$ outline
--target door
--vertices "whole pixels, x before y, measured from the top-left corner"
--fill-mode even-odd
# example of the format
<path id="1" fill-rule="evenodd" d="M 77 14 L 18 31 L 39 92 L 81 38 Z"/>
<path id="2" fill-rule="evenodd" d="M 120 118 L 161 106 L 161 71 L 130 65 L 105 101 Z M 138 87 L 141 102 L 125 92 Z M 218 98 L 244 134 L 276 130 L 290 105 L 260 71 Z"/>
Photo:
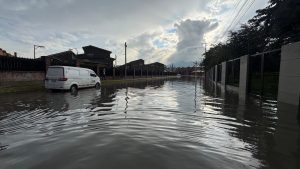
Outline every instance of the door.
<path id="1" fill-rule="evenodd" d="M 55 88 L 59 87 L 58 79 L 59 81 L 59 79 L 64 77 L 64 68 L 62 67 L 49 67 L 46 75 L 47 83 L 50 88 Z"/>
<path id="2" fill-rule="evenodd" d="M 88 87 L 90 82 L 90 74 L 88 70 L 80 70 L 80 71 L 79 86 L 82 87 Z"/>
<path id="3" fill-rule="evenodd" d="M 90 74 L 90 86 L 94 86 L 96 84 L 96 80 L 97 74 L 96 76 L 95 72 L 91 71 Z"/>

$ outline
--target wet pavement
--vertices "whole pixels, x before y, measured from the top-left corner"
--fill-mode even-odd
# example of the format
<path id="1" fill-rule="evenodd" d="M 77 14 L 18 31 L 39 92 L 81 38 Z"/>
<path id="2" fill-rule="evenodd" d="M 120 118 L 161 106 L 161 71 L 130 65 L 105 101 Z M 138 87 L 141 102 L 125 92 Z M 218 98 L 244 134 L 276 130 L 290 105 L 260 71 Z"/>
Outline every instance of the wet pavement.
<path id="1" fill-rule="evenodd" d="M 230 168 L 300 168 L 300 133 L 298 117 L 296 108 L 276 102 L 271 99 L 262 101 L 254 98 L 249 98 L 246 104 L 239 102 L 237 93 L 223 93 L 217 88 L 204 84 L 201 79 L 187 78 L 159 80 L 121 85 L 103 86 L 100 90 L 92 89 L 80 90 L 76 96 L 66 92 L 42 92 L 0 95 L 0 168 L 6 169 L 19 168 L 33 169 L 58 168 L 92 168 L 115 169 L 122 168 L 169 169 Z"/>

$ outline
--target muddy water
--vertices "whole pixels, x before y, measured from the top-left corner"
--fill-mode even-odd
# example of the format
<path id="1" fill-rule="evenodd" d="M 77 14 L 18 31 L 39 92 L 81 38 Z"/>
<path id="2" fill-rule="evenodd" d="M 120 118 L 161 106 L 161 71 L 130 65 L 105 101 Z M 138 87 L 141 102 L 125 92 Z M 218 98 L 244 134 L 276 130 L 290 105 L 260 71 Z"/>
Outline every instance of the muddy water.
<path id="1" fill-rule="evenodd" d="M 229 92 L 223 93 L 217 88 L 205 85 L 201 80 L 192 78 L 155 81 L 124 85 L 103 86 L 100 90 L 92 89 L 80 90 L 76 96 L 66 93 L 54 93 L 44 92 L 0 95 L 0 168 L 6 169 L 15 168 L 33 169 L 58 168 L 68 169 L 75 168 L 132 169 L 171 169 L 228 168 L 300 168 L 300 134 L 299 125 L 293 108 L 287 105 L 279 104 L 272 99 L 263 101 L 251 98 L 245 103 L 239 102 L 237 95 Z"/>

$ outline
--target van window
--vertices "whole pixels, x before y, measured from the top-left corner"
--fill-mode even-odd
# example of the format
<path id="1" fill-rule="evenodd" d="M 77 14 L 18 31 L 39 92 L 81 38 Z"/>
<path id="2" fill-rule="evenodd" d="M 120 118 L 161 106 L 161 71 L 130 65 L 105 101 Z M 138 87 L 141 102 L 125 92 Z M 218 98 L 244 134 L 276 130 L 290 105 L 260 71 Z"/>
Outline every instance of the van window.
<path id="1" fill-rule="evenodd" d="M 90 73 L 90 76 L 93 77 L 97 77 L 96 74 L 92 73 Z"/>
<path id="2" fill-rule="evenodd" d="M 74 70 L 70 69 L 68 72 L 68 76 L 71 77 L 78 77 L 79 75 L 79 71 L 78 70 Z"/>
<path id="3" fill-rule="evenodd" d="M 83 76 L 89 76 L 89 71 L 85 70 L 80 70 L 80 75 Z"/>
<path id="4" fill-rule="evenodd" d="M 63 77 L 64 73 L 64 69 L 61 67 L 50 67 L 49 69 L 48 67 L 47 76 L 59 77 Z"/>

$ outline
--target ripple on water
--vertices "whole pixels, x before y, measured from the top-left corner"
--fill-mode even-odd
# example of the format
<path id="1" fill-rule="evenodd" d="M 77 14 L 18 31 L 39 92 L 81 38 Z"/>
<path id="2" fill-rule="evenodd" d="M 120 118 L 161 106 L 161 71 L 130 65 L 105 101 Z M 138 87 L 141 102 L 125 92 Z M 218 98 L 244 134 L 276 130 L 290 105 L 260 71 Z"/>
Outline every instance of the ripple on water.
<path id="1" fill-rule="evenodd" d="M 36 93 L 29 97 L 25 94 L 19 95 L 17 101 L 13 95 L 7 101 L 0 98 L 5 106 L 1 108 L 0 117 L 0 157 L 4 162 L 0 164 L 0 168 L 48 168 L 94 168 L 99 165 L 103 168 L 203 168 L 258 168 L 267 165 L 267 143 L 268 135 L 274 134 L 276 123 L 278 119 L 276 115 L 277 109 L 275 100 L 267 100 L 260 105 L 255 101 L 249 106 L 240 105 L 233 95 L 224 96 L 209 92 L 198 82 L 196 89 L 194 81 L 172 80 L 170 81 L 156 81 L 128 86 L 112 86 L 102 87 L 100 91 L 92 89 L 80 90 L 77 96 L 73 96 L 68 93 Z M 13 112 L 13 106 L 17 107 Z M 7 104 L 13 102 L 16 104 Z"/>

